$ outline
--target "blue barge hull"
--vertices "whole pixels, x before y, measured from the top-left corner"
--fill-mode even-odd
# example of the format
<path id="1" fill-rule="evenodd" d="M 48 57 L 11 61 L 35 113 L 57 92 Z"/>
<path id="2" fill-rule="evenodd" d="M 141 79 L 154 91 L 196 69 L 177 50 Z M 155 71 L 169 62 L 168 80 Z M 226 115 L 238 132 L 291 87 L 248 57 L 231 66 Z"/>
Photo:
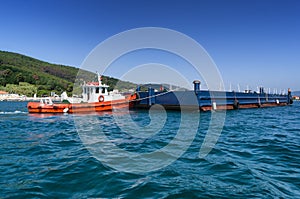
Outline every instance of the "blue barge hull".
<path id="1" fill-rule="evenodd" d="M 194 81 L 194 91 L 181 91 L 155 92 L 153 88 L 148 88 L 148 91 L 140 91 L 137 88 L 137 99 L 133 106 L 136 108 L 150 108 L 151 106 L 156 104 L 161 105 L 167 109 L 195 108 L 199 109 L 203 111 L 216 110 L 223 110 L 245 108 L 255 108 L 275 106 L 283 106 L 288 105 L 293 103 L 291 93 L 289 89 L 288 94 L 269 94 L 264 92 L 263 89 L 260 89 L 260 93 L 252 92 L 238 92 L 218 91 L 214 91 L 200 90 L 200 81 Z"/>

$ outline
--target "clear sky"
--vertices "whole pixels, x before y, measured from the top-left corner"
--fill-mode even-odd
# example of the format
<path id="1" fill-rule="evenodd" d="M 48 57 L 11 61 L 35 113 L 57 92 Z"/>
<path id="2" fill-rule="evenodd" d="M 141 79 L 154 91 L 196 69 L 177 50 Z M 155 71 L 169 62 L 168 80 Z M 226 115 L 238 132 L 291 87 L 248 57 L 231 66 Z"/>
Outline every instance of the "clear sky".
<path id="1" fill-rule="evenodd" d="M 194 39 L 202 45 L 210 55 L 218 67 L 227 88 L 231 82 L 233 88 L 239 83 L 242 89 L 248 85 L 253 89 L 260 85 L 271 88 L 300 90 L 300 1 L 296 0 L 212 0 L 202 1 L 150 0 L 146 1 L 86 0 L 79 1 L 73 0 L 19 0 L 0 0 L 0 49 L 20 53 L 49 62 L 79 67 L 90 51 L 107 38 L 128 29 L 144 27 L 160 27 L 172 29 L 183 33 Z M 119 76 L 118 71 L 110 69 L 107 75 L 114 76 Z M 144 62 L 155 61 L 146 56 Z M 144 63 L 141 59 L 139 64 Z"/>

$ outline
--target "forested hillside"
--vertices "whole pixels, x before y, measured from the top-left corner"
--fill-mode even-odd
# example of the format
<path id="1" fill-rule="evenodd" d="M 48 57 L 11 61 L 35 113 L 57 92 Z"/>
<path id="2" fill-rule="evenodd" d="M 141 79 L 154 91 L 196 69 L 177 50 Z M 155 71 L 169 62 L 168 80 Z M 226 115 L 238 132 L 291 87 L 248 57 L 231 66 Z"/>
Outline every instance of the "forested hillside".
<path id="1" fill-rule="evenodd" d="M 5 90 L 11 93 L 20 92 L 17 94 L 23 94 L 29 96 L 36 92 L 39 95 L 49 95 L 51 91 L 55 92 L 59 94 L 64 91 L 66 91 L 71 94 L 73 91 L 74 82 L 77 76 L 79 69 L 74 67 L 54 64 L 35 59 L 34 58 L 19 54 L 10 52 L 0 51 L 0 90 Z M 85 71 L 81 71 L 79 76 L 84 77 L 82 80 L 90 81 L 95 79 L 95 74 L 91 72 Z M 112 90 L 119 80 L 114 78 L 103 76 L 103 82 L 109 85 Z M 134 88 L 136 85 L 129 82 L 122 82 L 118 84 L 119 89 L 127 90 L 126 89 Z M 31 92 L 26 91 L 29 89 L 24 89 L 24 85 L 29 85 Z M 23 87 L 23 89 L 20 89 L 20 86 Z M 24 82 L 28 84 L 24 84 Z"/>

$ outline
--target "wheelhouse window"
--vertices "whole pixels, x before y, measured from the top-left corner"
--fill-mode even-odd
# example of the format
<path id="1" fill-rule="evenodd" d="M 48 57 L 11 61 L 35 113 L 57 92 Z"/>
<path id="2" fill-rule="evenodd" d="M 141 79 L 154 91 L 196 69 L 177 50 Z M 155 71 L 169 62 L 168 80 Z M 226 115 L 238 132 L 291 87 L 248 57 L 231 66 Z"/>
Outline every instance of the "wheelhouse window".
<path id="1" fill-rule="evenodd" d="M 105 88 L 102 88 L 102 92 L 104 95 L 105 92 Z"/>
<path id="2" fill-rule="evenodd" d="M 98 95 L 99 91 L 99 87 L 96 87 L 96 92 Z"/>

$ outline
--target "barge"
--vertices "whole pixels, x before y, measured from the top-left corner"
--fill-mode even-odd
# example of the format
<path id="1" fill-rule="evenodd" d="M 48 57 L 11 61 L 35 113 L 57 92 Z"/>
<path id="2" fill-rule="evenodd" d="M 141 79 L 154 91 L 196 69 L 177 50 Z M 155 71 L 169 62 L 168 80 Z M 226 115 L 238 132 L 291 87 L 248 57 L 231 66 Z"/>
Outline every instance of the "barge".
<path id="1" fill-rule="evenodd" d="M 259 92 L 244 91 L 246 92 L 224 91 L 218 91 L 200 90 L 200 86 L 201 82 L 195 79 L 194 84 L 194 90 L 186 91 L 157 91 L 150 87 L 149 86 L 147 91 L 141 91 L 140 86 L 136 90 L 136 99 L 134 103 L 134 108 L 139 109 L 148 109 L 152 106 L 156 104 L 163 106 L 165 109 L 178 110 L 183 108 L 188 109 L 198 109 L 202 111 L 221 110 L 228 110 L 248 108 L 260 108 L 264 107 L 285 106 L 293 103 L 291 92 L 289 88 L 287 94 L 270 94 L 264 91 L 264 88 L 260 87 Z"/>

